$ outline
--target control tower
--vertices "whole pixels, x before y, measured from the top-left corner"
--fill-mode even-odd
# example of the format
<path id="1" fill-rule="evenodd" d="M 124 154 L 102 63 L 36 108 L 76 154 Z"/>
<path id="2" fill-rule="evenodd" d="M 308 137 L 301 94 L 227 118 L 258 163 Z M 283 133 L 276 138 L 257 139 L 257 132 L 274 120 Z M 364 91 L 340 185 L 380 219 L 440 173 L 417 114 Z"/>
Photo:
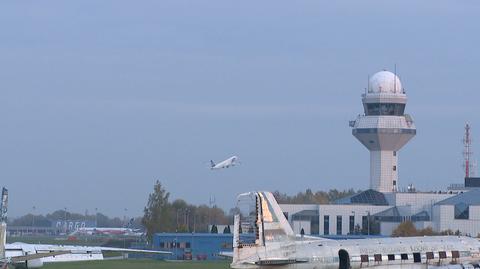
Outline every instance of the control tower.
<path id="1" fill-rule="evenodd" d="M 394 73 L 387 71 L 381 71 L 370 77 L 368 86 L 366 93 L 362 94 L 362 100 L 364 108 L 364 115 L 359 115 L 356 120 L 350 122 L 350 126 L 353 128 L 352 133 L 370 152 L 370 189 L 382 192 L 394 192 L 398 190 L 398 152 L 416 133 L 416 129 L 412 119 L 408 114 L 404 114 L 407 98 L 399 78 Z"/>

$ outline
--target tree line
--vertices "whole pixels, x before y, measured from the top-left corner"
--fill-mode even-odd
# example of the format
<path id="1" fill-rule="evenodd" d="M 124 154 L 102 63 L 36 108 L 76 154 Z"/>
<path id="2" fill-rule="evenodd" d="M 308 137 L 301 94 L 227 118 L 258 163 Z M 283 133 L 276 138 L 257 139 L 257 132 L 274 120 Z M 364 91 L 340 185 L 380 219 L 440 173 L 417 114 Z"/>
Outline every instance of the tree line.
<path id="1" fill-rule="evenodd" d="M 176 199 L 170 202 L 170 193 L 165 190 L 159 180 L 154 185 L 153 192 L 149 195 L 147 204 L 142 217 L 137 217 L 130 221 L 117 217 L 111 218 L 101 213 L 94 214 L 69 212 L 63 209 L 45 215 L 39 214 L 29 214 L 10 220 L 8 224 L 14 226 L 26 226 L 51 227 L 53 222 L 60 220 L 88 221 L 97 222 L 97 227 L 125 227 L 128 222 L 128 227 L 135 228 L 145 229 L 149 237 L 158 232 L 210 232 L 218 228 L 214 225 L 228 225 L 233 223 L 233 215 L 238 213 L 238 209 L 232 208 L 227 212 L 217 206 L 199 205 L 188 204 L 184 199 Z M 326 204 L 334 202 L 333 201 L 358 193 L 352 189 L 341 191 L 334 189 L 327 191 L 318 191 L 314 192 L 310 189 L 306 189 L 305 191 L 292 195 L 275 191 L 273 194 L 279 203 L 300 204 Z M 214 226 L 209 228 L 209 224 Z M 217 231 L 221 233 L 225 231 Z"/>
<path id="2" fill-rule="evenodd" d="M 144 210 L 144 215 L 142 219 L 142 223 L 146 230 L 149 237 L 153 236 L 154 233 L 163 232 L 213 232 L 208 229 L 209 224 L 214 224 L 227 225 L 233 223 L 233 215 L 238 213 L 238 208 L 231 208 L 228 213 L 222 209 L 215 206 L 211 207 L 204 205 L 197 206 L 189 204 L 181 198 L 170 202 L 170 193 L 165 190 L 160 181 L 156 181 L 153 192 L 149 196 L 147 205 Z M 335 189 L 329 190 L 328 192 L 318 191 L 314 193 L 310 188 L 304 192 L 300 192 L 293 196 L 277 191 L 273 193 L 279 203 L 311 204 L 326 204 L 351 195 L 357 193 L 352 189 L 344 191 L 339 191 Z M 213 227 L 214 232 L 217 227 Z"/>
<path id="3" fill-rule="evenodd" d="M 147 205 L 144 210 L 144 215 L 142 219 L 142 223 L 147 232 L 147 236 L 151 237 L 154 233 L 161 232 L 210 232 L 208 229 L 209 224 L 217 224 L 226 225 L 232 223 L 232 217 L 222 209 L 215 206 L 211 207 L 204 205 L 195 206 L 197 205 L 188 204 L 184 199 L 176 199 L 170 203 L 170 193 L 165 190 L 160 181 L 156 181 L 153 192 L 149 196 Z"/>
<path id="4" fill-rule="evenodd" d="M 453 231 L 449 229 L 444 231 L 438 232 L 433 231 L 432 227 L 427 227 L 423 229 L 417 229 L 412 221 L 405 221 L 398 225 L 396 229 L 392 232 L 392 237 L 402 237 L 421 236 L 425 236 L 446 235 L 450 235 L 463 236 L 461 235 L 470 236 L 475 236 L 476 235 L 462 234 L 459 230 L 455 231 Z M 480 239 L 480 234 L 477 235 Z"/>
<path id="5" fill-rule="evenodd" d="M 360 192 L 355 190 L 351 188 L 351 189 L 340 191 L 336 189 L 331 189 L 328 191 L 318 191 L 314 192 L 310 189 L 306 189 L 305 192 L 299 192 L 292 196 L 290 196 L 284 193 L 280 193 L 279 191 L 275 191 L 273 194 L 279 204 L 328 204 L 332 203 L 337 200 L 347 197 Z"/>
<path id="6" fill-rule="evenodd" d="M 57 210 L 53 212 L 45 215 L 41 214 L 32 214 L 30 213 L 20 217 L 8 220 L 8 225 L 15 226 L 23 226 L 50 227 L 56 223 L 53 223 L 60 220 L 79 221 L 86 221 L 97 222 L 97 227 L 123 227 L 128 224 L 131 228 L 141 228 L 141 218 L 134 218 L 133 221 L 123 219 L 118 217 L 111 218 L 102 213 L 90 214 L 82 214 L 73 212 L 69 212 L 65 210 Z"/>

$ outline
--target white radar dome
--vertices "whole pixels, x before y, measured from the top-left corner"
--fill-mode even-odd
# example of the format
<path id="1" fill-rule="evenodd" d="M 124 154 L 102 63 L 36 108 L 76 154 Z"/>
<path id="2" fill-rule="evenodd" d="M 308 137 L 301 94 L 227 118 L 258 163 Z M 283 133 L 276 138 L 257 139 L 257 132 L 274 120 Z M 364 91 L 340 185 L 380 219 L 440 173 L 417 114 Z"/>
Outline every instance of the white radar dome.
<path id="1" fill-rule="evenodd" d="M 388 71 L 380 71 L 373 75 L 369 80 L 369 86 L 368 93 L 388 93 L 392 94 L 399 93 L 403 93 L 403 89 L 399 77 L 393 73 Z"/>

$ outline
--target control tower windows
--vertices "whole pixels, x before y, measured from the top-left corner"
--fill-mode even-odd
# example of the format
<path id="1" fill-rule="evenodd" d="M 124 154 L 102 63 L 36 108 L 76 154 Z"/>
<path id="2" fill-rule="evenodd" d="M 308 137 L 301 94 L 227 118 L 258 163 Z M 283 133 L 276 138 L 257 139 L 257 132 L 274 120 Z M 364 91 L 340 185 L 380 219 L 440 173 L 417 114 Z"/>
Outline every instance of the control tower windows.
<path id="1" fill-rule="evenodd" d="M 387 115 L 392 116 L 400 116 L 404 115 L 405 105 L 405 104 L 383 103 L 369 103 L 368 105 L 367 103 L 367 108 L 366 115 L 369 116 Z"/>

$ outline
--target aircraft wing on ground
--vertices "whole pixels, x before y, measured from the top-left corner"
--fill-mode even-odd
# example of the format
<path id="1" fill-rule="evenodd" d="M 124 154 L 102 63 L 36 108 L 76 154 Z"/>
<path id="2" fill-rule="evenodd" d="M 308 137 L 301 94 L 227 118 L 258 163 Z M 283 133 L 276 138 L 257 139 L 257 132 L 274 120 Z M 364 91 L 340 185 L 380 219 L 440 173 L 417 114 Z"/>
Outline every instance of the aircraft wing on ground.
<path id="1" fill-rule="evenodd" d="M 19 243 L 15 243 L 11 244 L 7 244 L 5 250 L 6 258 L 12 260 L 17 260 L 29 253 L 43 255 L 41 258 L 36 259 L 29 263 L 36 262 L 40 265 L 38 267 L 44 263 L 67 262 L 80 261 L 87 261 L 102 260 L 104 259 L 103 252 L 137 253 L 168 255 L 173 254 L 171 252 L 152 250 L 133 249 L 123 248 L 117 248 L 93 246 L 58 245 L 35 244 Z"/>
<path id="2" fill-rule="evenodd" d="M 44 263 L 53 262 L 64 262 L 94 260 L 104 260 L 102 251 L 110 251 L 128 253 L 172 254 L 171 252 L 151 250 L 133 249 L 90 246 L 53 245 L 20 243 L 6 244 L 6 226 L 8 198 L 8 190 L 4 187 L 1 192 L 0 205 L 0 268 L 5 269 L 11 264 L 14 265 L 24 263 L 26 268 L 38 268 L 42 267 Z"/>
<path id="3" fill-rule="evenodd" d="M 20 256 L 10 257 L 9 259 L 11 263 L 16 263 L 23 262 L 31 260 L 43 258 L 48 257 L 61 255 L 70 253 L 70 251 L 52 251 L 54 252 L 44 253 L 40 253 L 24 255 Z"/>
<path id="4" fill-rule="evenodd" d="M 150 250 L 138 249 L 121 248 L 105 247 L 96 247 L 102 251 L 120 252 L 131 253 L 140 253 L 159 254 L 167 254 L 171 255 L 174 253 L 167 251 Z"/>
<path id="5" fill-rule="evenodd" d="M 53 257 L 70 253 L 70 251 L 50 251 L 52 252 L 44 253 L 39 253 L 23 255 L 12 257 L 5 257 L 1 259 L 2 267 L 0 268 L 4 269 L 8 269 L 8 265 L 12 265 L 17 266 L 15 265 L 24 264 L 28 269 L 28 267 L 37 268 L 43 266 L 43 261 L 41 260 L 42 258 Z"/>
<path id="6" fill-rule="evenodd" d="M 135 253 L 163 254 L 173 254 L 172 252 L 155 250 L 136 249 L 126 248 L 105 247 L 99 246 L 89 246 L 67 245 L 60 245 L 38 244 L 33 244 L 17 242 L 12 244 L 6 244 L 6 248 L 7 253 L 12 250 L 22 250 L 26 252 L 47 253 L 58 251 L 65 251 L 72 254 L 81 253 L 97 253 L 105 251 L 112 252 Z"/>

